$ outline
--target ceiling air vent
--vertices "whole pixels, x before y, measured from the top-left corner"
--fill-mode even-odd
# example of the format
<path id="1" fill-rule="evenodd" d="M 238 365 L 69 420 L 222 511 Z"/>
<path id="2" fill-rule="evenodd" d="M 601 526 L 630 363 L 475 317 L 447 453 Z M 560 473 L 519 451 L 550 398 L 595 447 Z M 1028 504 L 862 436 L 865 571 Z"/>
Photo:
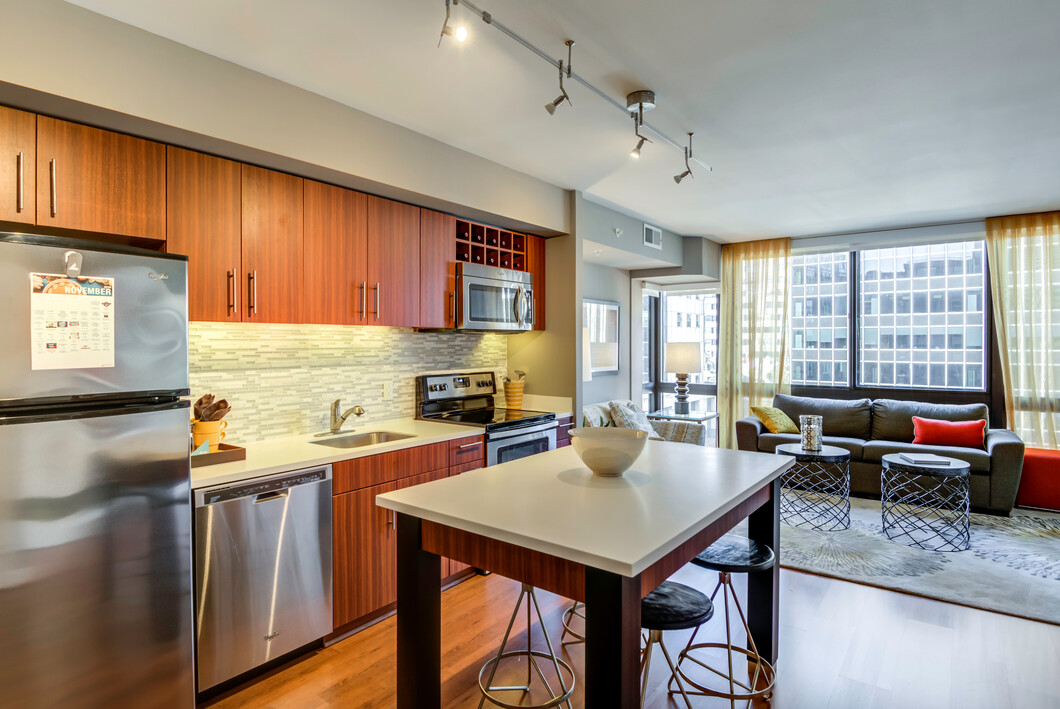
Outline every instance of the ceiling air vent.
<path id="1" fill-rule="evenodd" d="M 643 245 L 660 250 L 662 249 L 662 232 L 660 228 L 649 225 L 645 223 L 643 230 Z"/>

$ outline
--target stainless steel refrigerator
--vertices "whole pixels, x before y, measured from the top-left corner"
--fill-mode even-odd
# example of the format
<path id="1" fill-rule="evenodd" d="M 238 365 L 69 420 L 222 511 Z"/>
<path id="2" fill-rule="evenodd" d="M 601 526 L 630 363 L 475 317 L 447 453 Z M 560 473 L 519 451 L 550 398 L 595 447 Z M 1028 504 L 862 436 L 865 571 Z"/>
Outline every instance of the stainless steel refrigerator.
<path id="1" fill-rule="evenodd" d="M 0 233 L 0 707 L 138 707 L 192 707 L 194 703 L 191 582 L 191 532 L 188 403 L 178 398 L 188 392 L 187 258 L 80 240 Z"/>

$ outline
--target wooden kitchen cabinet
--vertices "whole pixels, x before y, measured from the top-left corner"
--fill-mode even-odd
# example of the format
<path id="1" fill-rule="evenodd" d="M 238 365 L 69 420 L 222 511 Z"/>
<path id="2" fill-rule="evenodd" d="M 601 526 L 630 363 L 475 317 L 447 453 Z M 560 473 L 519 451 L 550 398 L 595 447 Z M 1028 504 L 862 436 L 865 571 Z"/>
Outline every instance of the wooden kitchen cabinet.
<path id="1" fill-rule="evenodd" d="M 368 240 L 368 324 L 413 327 L 419 327 L 420 285 L 420 208 L 369 195 L 367 232 Z"/>
<path id="2" fill-rule="evenodd" d="M 533 274 L 534 316 L 534 330 L 545 330 L 545 239 L 541 237 L 526 235 L 526 270 Z"/>
<path id="3" fill-rule="evenodd" d="M 333 493 L 338 494 L 369 486 L 395 481 L 402 478 L 447 468 L 449 459 L 449 444 L 444 442 L 434 444 L 415 446 L 403 449 L 333 463 Z"/>
<path id="4" fill-rule="evenodd" d="M 241 167 L 239 163 L 200 153 L 169 146 L 167 150 L 167 252 L 188 255 L 188 297 L 189 319 L 193 321 L 240 322 L 245 293 L 242 288 L 241 269 Z"/>
<path id="5" fill-rule="evenodd" d="M 557 417 L 557 448 L 568 446 L 570 445 L 570 440 L 569 431 L 574 426 L 571 414 L 565 416 Z"/>
<path id="6" fill-rule="evenodd" d="M 448 475 L 452 476 L 484 467 L 486 454 L 484 436 L 480 435 L 450 441 Z M 443 576 L 452 576 L 470 568 L 470 565 L 452 559 L 444 558 L 443 565 L 448 564 L 447 570 L 443 568 Z"/>
<path id="7" fill-rule="evenodd" d="M 447 477 L 448 470 L 444 469 L 333 496 L 333 611 L 334 627 L 338 628 L 381 610 L 396 602 L 396 542 L 395 513 L 375 505 L 375 497 L 380 494 Z M 443 561 L 442 572 L 443 577 L 447 569 Z"/>
<path id="8" fill-rule="evenodd" d="M 310 180 L 304 180 L 304 322 L 312 323 L 358 325 L 366 324 L 368 289 L 367 211 L 368 197 L 362 193 Z"/>
<path id="9" fill-rule="evenodd" d="M 428 328 L 456 328 L 455 314 L 456 302 L 456 262 L 453 251 L 453 236 L 456 220 L 453 216 L 425 209 L 420 209 L 420 268 L 419 291 L 420 302 L 419 327 Z"/>
<path id="10" fill-rule="evenodd" d="M 37 120 L 36 172 L 36 223 L 43 226 L 162 240 L 166 240 L 166 145 L 159 143 L 38 115 Z"/>
<path id="11" fill-rule="evenodd" d="M 0 106 L 0 221 L 34 224 L 36 217 L 36 115 Z"/>
<path id="12" fill-rule="evenodd" d="M 241 172 L 242 266 L 245 273 L 241 297 L 244 322 L 285 323 L 301 323 L 303 315 L 303 178 L 243 164 Z"/>

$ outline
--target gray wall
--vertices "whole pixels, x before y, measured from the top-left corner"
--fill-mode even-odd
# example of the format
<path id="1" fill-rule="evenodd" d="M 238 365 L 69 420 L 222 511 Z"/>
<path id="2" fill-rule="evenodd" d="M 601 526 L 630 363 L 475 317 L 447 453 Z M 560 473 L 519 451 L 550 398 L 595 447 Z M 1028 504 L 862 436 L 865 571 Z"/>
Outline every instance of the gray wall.
<path id="1" fill-rule="evenodd" d="M 630 300 L 630 279 L 627 271 L 595 264 L 585 263 L 583 267 L 583 298 L 618 302 L 620 309 L 620 322 L 619 345 L 620 371 L 616 374 L 594 374 L 592 381 L 582 383 L 583 403 L 587 404 L 604 402 L 614 399 L 630 399 Z"/>
<path id="2" fill-rule="evenodd" d="M 662 231 L 662 251 L 643 245 L 642 228 L 646 220 L 631 216 L 583 199 L 581 205 L 583 219 L 581 235 L 583 239 L 606 245 L 647 258 L 661 260 L 679 267 L 683 260 L 682 237 L 664 229 Z M 615 231 L 617 227 L 623 232 L 621 237 L 616 236 Z M 652 224 L 650 220 L 646 222 Z"/>
<path id="3" fill-rule="evenodd" d="M 484 219 L 491 215 L 503 217 L 504 225 L 546 234 L 571 232 L 567 193 L 558 187 L 325 98 L 147 32 L 57 0 L 0 0 L 0 14 L 6 27 L 0 102 L 162 140 L 179 133 L 179 144 L 240 159 L 224 146 L 247 146 L 261 158 L 247 160 L 446 211 L 458 205 L 465 216 Z M 42 106 L 39 94 L 57 96 L 106 111 L 79 110 L 70 102 Z M 300 162 L 322 168 L 317 172 L 284 166 Z"/>

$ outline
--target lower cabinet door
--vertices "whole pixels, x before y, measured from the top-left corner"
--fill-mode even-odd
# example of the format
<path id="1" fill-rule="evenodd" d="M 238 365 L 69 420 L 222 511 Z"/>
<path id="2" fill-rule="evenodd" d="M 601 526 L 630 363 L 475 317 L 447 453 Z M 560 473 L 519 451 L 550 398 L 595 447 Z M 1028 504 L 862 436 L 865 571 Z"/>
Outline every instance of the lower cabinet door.
<path id="1" fill-rule="evenodd" d="M 375 497 L 380 494 L 446 477 L 449 470 L 443 469 L 397 481 L 368 487 L 342 494 L 333 497 L 333 536 L 334 628 L 339 627 L 368 615 L 396 602 L 396 543 L 395 512 L 376 506 Z M 442 576 L 446 576 L 447 562 L 442 560 Z"/>
<path id="2" fill-rule="evenodd" d="M 471 567 L 468 564 L 451 559 L 443 559 L 442 566 L 442 573 L 443 577 L 457 574 Z M 484 467 L 481 458 L 479 460 L 456 465 L 452 465 L 449 469 L 449 475 L 452 476 Z M 479 449 L 481 455 L 482 448 Z"/>

